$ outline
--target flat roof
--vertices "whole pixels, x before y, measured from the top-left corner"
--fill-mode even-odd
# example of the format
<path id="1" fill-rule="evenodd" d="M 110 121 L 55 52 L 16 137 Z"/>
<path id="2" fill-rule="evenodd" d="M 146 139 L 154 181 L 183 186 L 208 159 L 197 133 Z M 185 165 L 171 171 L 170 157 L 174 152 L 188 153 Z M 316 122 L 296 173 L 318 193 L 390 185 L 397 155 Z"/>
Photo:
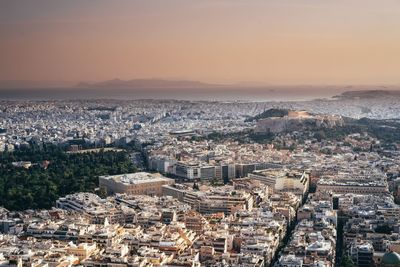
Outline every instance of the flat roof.
<path id="1" fill-rule="evenodd" d="M 116 175 L 100 176 L 100 178 L 110 180 L 112 180 L 116 182 L 127 184 L 140 184 L 145 183 L 160 182 L 164 181 L 167 182 L 174 181 L 173 179 L 167 178 L 158 173 L 138 172 L 136 173 L 132 173 Z"/>

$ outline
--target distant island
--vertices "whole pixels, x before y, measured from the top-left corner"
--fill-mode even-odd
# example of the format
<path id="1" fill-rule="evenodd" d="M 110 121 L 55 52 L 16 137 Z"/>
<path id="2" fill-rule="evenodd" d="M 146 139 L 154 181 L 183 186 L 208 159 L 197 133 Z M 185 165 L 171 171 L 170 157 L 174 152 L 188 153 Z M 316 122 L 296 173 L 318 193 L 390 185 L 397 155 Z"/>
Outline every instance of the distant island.
<path id="1" fill-rule="evenodd" d="M 400 90 L 362 90 L 358 91 L 347 91 L 342 93 L 342 94 L 334 96 L 333 98 L 340 99 L 354 99 L 359 98 L 366 99 L 370 98 L 387 97 L 400 97 Z"/>
<path id="2" fill-rule="evenodd" d="M 148 88 L 152 89 L 153 88 L 157 89 L 162 88 L 199 88 L 222 87 L 227 85 L 210 84 L 197 81 L 181 80 L 175 80 L 153 79 L 136 79 L 128 80 L 114 79 L 100 82 L 90 83 L 86 82 L 82 82 L 76 85 L 76 87 L 81 88 L 112 88 L 127 89 Z"/>

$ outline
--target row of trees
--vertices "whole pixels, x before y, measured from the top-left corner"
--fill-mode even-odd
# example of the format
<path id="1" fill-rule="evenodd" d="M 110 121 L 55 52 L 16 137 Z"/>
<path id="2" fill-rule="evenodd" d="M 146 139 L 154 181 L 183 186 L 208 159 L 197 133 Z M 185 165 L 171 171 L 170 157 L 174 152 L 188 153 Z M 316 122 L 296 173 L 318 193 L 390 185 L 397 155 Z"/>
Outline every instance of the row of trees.
<path id="1" fill-rule="evenodd" d="M 40 150 L 30 149 L 11 153 L 7 152 L 0 154 L 0 162 L 2 162 L 0 169 L 0 205 L 10 210 L 15 210 L 49 208 L 53 206 L 58 197 L 77 192 L 93 192 L 98 185 L 98 176 L 103 175 L 111 175 L 136 171 L 126 152 L 106 152 L 78 154 L 69 154 L 57 147 L 51 146 Z M 29 161 L 39 164 L 34 164 L 31 168 L 27 169 L 11 166 L 13 161 Z M 44 160 L 50 161 L 48 168 L 44 169 L 40 163 Z"/>

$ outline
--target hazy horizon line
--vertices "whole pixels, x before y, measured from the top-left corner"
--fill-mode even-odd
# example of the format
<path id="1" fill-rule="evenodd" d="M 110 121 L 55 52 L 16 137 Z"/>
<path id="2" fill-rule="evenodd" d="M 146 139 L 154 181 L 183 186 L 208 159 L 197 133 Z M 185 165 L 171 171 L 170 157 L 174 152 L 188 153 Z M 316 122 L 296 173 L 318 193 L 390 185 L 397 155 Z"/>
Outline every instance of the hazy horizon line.
<path id="1" fill-rule="evenodd" d="M 96 84 L 105 82 L 116 81 L 121 81 L 125 82 L 132 81 L 151 81 L 180 82 L 191 82 L 202 83 L 197 87 L 205 86 L 203 87 L 209 86 L 232 87 L 245 86 L 251 88 L 283 87 L 300 87 L 304 86 L 315 87 L 325 86 L 340 87 L 373 87 L 377 86 L 382 87 L 400 87 L 400 83 L 332 83 L 276 83 L 260 81 L 238 81 L 234 82 L 214 81 L 206 81 L 193 79 L 155 78 L 135 78 L 129 79 L 113 78 L 105 80 L 36 80 L 22 79 L 24 80 L 12 79 L 0 80 L 0 90 L 7 89 L 60 89 L 72 89 L 76 88 L 83 89 L 78 85 L 82 83 L 87 83 L 88 85 L 87 89 L 97 89 Z M 156 87 L 153 89 L 160 89 L 165 88 L 162 86 Z M 194 86 L 187 89 L 193 88 L 198 88 Z M 129 89 L 129 88 L 119 88 L 122 89 Z M 95 88 L 90 88 L 91 85 Z M 168 86 L 167 89 L 171 89 Z M 137 88 L 130 88 L 135 89 Z"/>

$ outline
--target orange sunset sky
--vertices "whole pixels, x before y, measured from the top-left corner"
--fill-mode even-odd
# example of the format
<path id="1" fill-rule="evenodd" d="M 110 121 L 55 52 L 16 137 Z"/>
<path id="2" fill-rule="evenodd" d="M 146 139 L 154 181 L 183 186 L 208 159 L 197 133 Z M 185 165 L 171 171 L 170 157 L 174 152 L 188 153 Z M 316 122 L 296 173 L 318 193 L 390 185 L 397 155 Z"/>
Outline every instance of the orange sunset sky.
<path id="1" fill-rule="evenodd" d="M 247 81 L 278 84 L 400 84 L 400 0 L 167 0 L 12 0 L 0 0 L 0 80 L 93 81 L 112 79 L 154 78 L 200 80 L 206 82 L 231 83 Z"/>

